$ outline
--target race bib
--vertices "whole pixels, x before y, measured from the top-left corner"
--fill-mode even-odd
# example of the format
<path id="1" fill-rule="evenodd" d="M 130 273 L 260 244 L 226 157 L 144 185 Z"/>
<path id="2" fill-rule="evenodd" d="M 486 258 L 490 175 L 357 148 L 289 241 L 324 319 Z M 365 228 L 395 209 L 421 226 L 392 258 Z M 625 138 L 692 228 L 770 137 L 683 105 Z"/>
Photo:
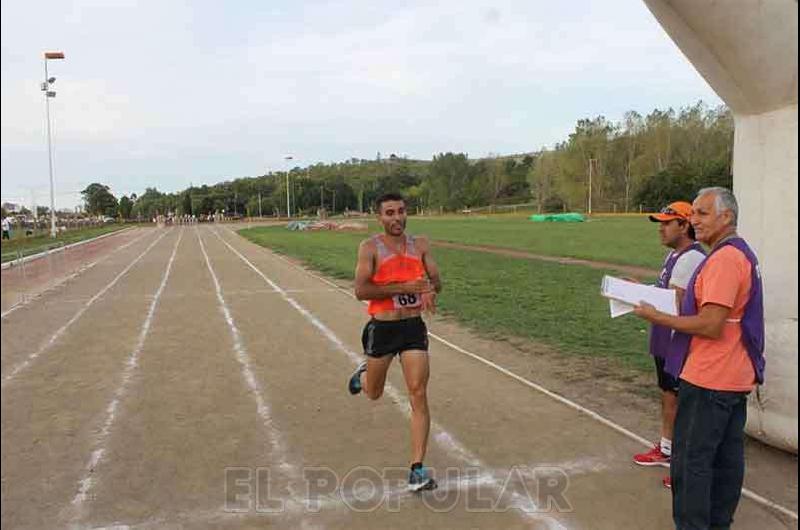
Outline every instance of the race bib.
<path id="1" fill-rule="evenodd" d="M 420 307 L 421 305 L 421 295 L 417 294 L 400 294 L 392 297 L 394 304 L 395 309 L 411 308 Z"/>

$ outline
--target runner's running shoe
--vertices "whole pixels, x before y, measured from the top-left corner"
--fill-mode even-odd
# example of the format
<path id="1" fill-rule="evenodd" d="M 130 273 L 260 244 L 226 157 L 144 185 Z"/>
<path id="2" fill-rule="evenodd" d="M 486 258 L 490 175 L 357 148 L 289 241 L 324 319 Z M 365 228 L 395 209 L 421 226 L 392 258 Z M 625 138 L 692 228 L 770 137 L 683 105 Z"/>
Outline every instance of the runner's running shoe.
<path id="1" fill-rule="evenodd" d="M 367 361 L 363 361 L 363 362 L 359 364 L 357 368 L 350 378 L 348 384 L 348 388 L 349 392 L 353 395 L 360 393 L 362 389 L 361 378 L 361 374 L 366 371 L 367 367 Z"/>
<path id="2" fill-rule="evenodd" d="M 436 481 L 431 477 L 427 468 L 423 467 L 417 467 L 419 468 L 412 469 L 409 476 L 409 490 L 415 492 L 435 489 L 437 485 Z"/>

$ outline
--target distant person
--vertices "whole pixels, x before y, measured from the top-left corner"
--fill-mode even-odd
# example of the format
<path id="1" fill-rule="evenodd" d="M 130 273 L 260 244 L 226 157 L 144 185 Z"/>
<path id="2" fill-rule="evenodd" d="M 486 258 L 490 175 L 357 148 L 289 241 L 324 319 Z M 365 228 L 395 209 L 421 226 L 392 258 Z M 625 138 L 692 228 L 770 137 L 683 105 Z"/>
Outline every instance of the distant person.
<path id="1" fill-rule="evenodd" d="M 763 288 L 757 257 L 745 241 L 737 235 L 738 206 L 735 196 L 726 188 L 708 188 L 700 191 L 693 204 L 692 223 L 698 239 L 711 248 L 709 256 L 697 269 L 687 288 L 679 316 L 665 314 L 644 303 L 635 309 L 636 314 L 649 321 L 675 330 L 666 364 L 666 371 L 680 379 L 671 463 L 671 482 L 673 494 L 673 517 L 677 529 L 729 529 L 740 498 L 744 475 L 744 430 L 747 413 L 747 396 L 757 385 L 765 382 Z"/>
<path id="2" fill-rule="evenodd" d="M 361 363 L 349 380 L 348 387 L 351 394 L 365 393 L 372 400 L 378 400 L 383 392 L 388 370 L 395 355 L 399 356 L 408 391 L 411 408 L 411 451 L 409 489 L 415 491 L 434 489 L 437 484 L 423 463 L 426 452 L 430 425 L 427 391 L 429 375 L 428 340 L 426 325 L 420 315 L 424 310 L 435 311 L 435 297 L 442 287 L 438 269 L 431 255 L 428 238 L 406 234 L 406 203 L 401 195 L 390 193 L 382 196 L 376 201 L 379 222 L 385 232 L 360 242 L 355 276 L 355 292 L 357 299 L 369 301 L 368 312 L 371 316 L 362 333 L 362 343 L 367 360 Z"/>
<path id="3" fill-rule="evenodd" d="M 666 256 L 660 275 L 656 283 L 656 287 L 675 289 L 677 296 L 677 306 L 681 305 L 686 289 L 695 270 L 705 258 L 705 250 L 695 239 L 695 232 L 690 222 L 692 207 L 691 203 L 679 201 L 671 203 L 656 214 L 649 216 L 650 221 L 659 223 L 659 232 L 661 244 L 672 250 Z M 673 429 L 677 405 L 678 379 L 665 371 L 665 363 L 673 332 L 670 328 L 653 324 L 650 331 L 649 353 L 653 356 L 658 384 L 661 391 L 661 438 L 649 452 L 634 455 L 633 459 L 636 464 L 644 466 L 660 466 L 669 467 L 672 450 Z"/>
<path id="4" fill-rule="evenodd" d="M 8 217 L 4 217 L 2 220 L 2 240 L 10 240 L 11 230 L 11 225 L 10 221 Z"/>

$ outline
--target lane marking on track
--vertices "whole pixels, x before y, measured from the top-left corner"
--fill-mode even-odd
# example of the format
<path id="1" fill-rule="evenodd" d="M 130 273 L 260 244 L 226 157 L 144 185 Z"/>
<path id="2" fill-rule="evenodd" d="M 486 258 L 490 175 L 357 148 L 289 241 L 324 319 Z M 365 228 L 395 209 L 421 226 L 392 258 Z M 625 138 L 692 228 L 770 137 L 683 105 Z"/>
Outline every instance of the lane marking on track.
<path id="1" fill-rule="evenodd" d="M 647 447 L 652 447 L 652 442 L 605 417 L 542 386 L 512 372 L 496 363 L 469 351 L 429 331 L 429 336 L 452 349 L 496 370 L 513 379 L 577 411 L 586 415 L 602 424 Z M 319 280 L 351 298 L 357 300 L 352 292 L 344 289 L 334 282 L 303 267 L 298 265 L 287 258 L 260 245 L 255 245 L 268 255 L 285 262 L 293 268 Z M 798 521 L 798 513 L 747 488 L 742 488 L 742 495 L 758 504 L 776 511 L 793 520 Z M 232 233 L 231 229 L 226 229 Z M 237 234 L 233 234 L 240 238 Z"/>
<path id="2" fill-rule="evenodd" d="M 51 292 L 65 283 L 79 276 L 99 263 L 109 258 L 118 252 L 133 244 L 148 234 L 148 232 L 147 231 L 125 244 L 116 248 L 108 254 L 94 261 L 80 267 L 74 272 L 58 281 L 44 290 L 28 298 L 27 297 L 13 305 L 0 314 L 0 318 L 5 318 L 15 311 L 23 307 L 40 298 L 47 293 Z"/>
<path id="3" fill-rule="evenodd" d="M 92 452 L 83 477 L 78 483 L 78 490 L 72 501 L 72 505 L 80 511 L 85 500 L 90 497 L 90 493 L 95 483 L 94 472 L 105 455 L 107 442 L 116 417 L 117 410 L 124 397 L 133 374 L 138 366 L 140 356 L 149 333 L 152 322 L 158 303 L 168 281 L 177 252 L 183 236 L 183 230 L 181 230 L 178 237 L 160 283 L 156 291 L 140 330 L 137 342 L 126 362 L 123 370 L 121 382 L 116 389 L 112 400 L 106 408 L 106 418 L 100 431 L 95 440 L 95 448 Z"/>
<path id="4" fill-rule="evenodd" d="M 225 299 L 238 298 L 236 299 L 264 295 L 276 295 L 280 293 L 272 289 L 256 289 L 254 290 L 238 290 L 224 291 Z M 46 307 L 51 307 L 62 305 L 74 304 L 88 300 L 91 296 L 84 296 L 72 298 L 64 298 L 54 302 L 46 302 Z M 108 297 L 109 299 L 129 301 L 132 300 L 152 299 L 152 294 L 120 294 Z M 185 293 L 165 294 L 164 299 L 181 299 L 204 298 L 209 295 L 200 291 L 199 293 Z M 321 288 L 319 289 L 300 289 L 286 290 L 290 293 L 301 293 L 308 294 L 330 292 L 337 292 L 332 288 Z"/>
<path id="5" fill-rule="evenodd" d="M 347 355 L 355 366 L 361 362 L 363 356 L 358 354 L 347 347 L 335 333 L 323 323 L 312 313 L 300 304 L 223 238 L 216 231 L 212 230 L 213 234 L 269 285 L 281 294 L 282 298 L 303 316 L 324 336 L 339 350 Z M 500 491 L 505 489 L 504 481 L 476 455 L 439 424 L 431 421 L 431 429 L 436 432 L 434 439 L 444 450 L 465 464 L 487 470 L 483 478 Z M 507 492 L 511 498 L 510 505 L 517 509 L 519 514 L 528 519 L 546 523 L 548 528 L 566 529 L 566 527 L 551 515 L 537 513 L 539 509 L 531 498 L 516 491 Z M 406 417 L 410 416 L 409 408 L 402 405 L 405 401 L 401 395 L 394 386 L 387 382 L 384 391 Z"/>
<path id="6" fill-rule="evenodd" d="M 23 361 L 10 370 L 10 373 L 3 378 L 0 387 L 4 388 L 9 383 L 21 372 L 26 369 L 41 355 L 56 343 L 59 338 L 98 300 L 132 269 L 168 232 L 165 232 L 157 238 L 140 254 L 119 273 L 116 277 L 93 296 L 79 309 L 67 323 L 62 326 L 52 335 L 50 339 L 41 345 L 36 351 L 32 353 Z"/>
<path id="7" fill-rule="evenodd" d="M 299 466 L 290 462 L 290 454 L 286 447 L 283 435 L 272 415 L 268 400 L 262 387 L 255 375 L 252 361 L 245 347 L 239 330 L 224 297 L 221 285 L 212 265 L 201 236 L 199 230 L 195 228 L 196 233 L 207 267 L 213 281 L 220 310 L 228 326 L 237 360 L 240 366 L 241 374 L 255 400 L 257 412 L 268 435 L 271 445 L 273 458 L 278 462 L 279 468 L 289 480 L 288 489 L 291 497 L 282 499 L 285 507 L 296 510 L 305 505 L 306 501 L 296 490 L 296 485 L 304 479 Z"/>
<path id="8" fill-rule="evenodd" d="M 288 453 L 280 431 L 275 424 L 268 401 L 264 396 L 265 394 L 253 371 L 251 359 L 244 345 L 239 331 L 223 295 L 222 287 L 212 266 L 207 252 L 199 231 L 194 228 L 209 272 L 213 281 L 220 310 L 228 326 L 237 360 L 240 364 L 241 374 L 256 402 L 257 410 L 264 426 L 268 432 L 272 450 L 278 460 L 283 470 L 293 478 L 299 476 L 297 467 L 289 462 Z"/>
<path id="9" fill-rule="evenodd" d="M 275 511 L 239 510 L 212 510 L 180 512 L 173 514 L 169 517 L 155 517 L 141 521 L 124 523 L 119 522 L 109 525 L 88 525 L 74 526 L 71 530 L 127 530 L 181 527 L 226 527 L 235 521 L 240 521 L 244 525 L 249 522 L 256 526 L 263 526 L 265 518 L 282 527 L 314 530 L 324 528 L 320 523 L 306 516 L 311 515 L 318 518 L 322 507 L 335 505 L 350 508 L 355 505 L 369 503 L 372 499 L 368 497 L 362 489 L 354 488 L 349 491 L 342 491 L 317 497 L 307 503 L 315 505 L 312 512 L 308 506 L 301 504 L 285 505 L 284 509 Z M 459 478 L 444 478 L 438 482 L 436 493 L 439 497 L 450 492 L 460 492 L 493 484 L 485 477 L 461 477 Z M 388 486 L 381 489 L 381 503 L 392 501 L 397 502 L 408 499 L 419 499 L 419 493 L 409 492 L 406 487 Z M 297 524 L 288 524 L 287 519 L 294 523 L 298 519 Z"/>

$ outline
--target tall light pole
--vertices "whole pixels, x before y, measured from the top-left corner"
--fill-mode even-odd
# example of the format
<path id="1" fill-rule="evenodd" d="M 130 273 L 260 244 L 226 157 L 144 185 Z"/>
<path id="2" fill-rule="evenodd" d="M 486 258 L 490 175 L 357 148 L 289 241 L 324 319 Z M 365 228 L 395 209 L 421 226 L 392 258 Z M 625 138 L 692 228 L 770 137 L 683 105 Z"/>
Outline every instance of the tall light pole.
<path id="1" fill-rule="evenodd" d="M 52 84 L 56 81 L 55 77 L 49 77 L 48 70 L 48 60 L 63 60 L 65 57 L 63 52 L 44 52 L 44 66 L 45 76 L 44 81 L 41 86 L 41 90 L 45 93 L 47 128 L 48 156 L 50 188 L 50 207 L 51 227 L 50 234 L 53 239 L 57 235 L 56 226 L 55 201 L 54 186 L 53 163 L 50 116 L 49 103 L 49 99 L 56 97 L 56 92 L 50 89 Z"/>
<path id="2" fill-rule="evenodd" d="M 592 216 L 592 191 L 593 171 L 595 163 L 596 163 L 596 159 L 590 157 L 589 161 L 588 182 L 588 215 Z"/>
<path id="3" fill-rule="evenodd" d="M 288 155 L 283 158 L 287 161 L 286 176 L 286 181 L 287 203 L 287 218 L 291 218 L 290 197 L 290 190 L 288 162 L 294 159 L 293 155 Z"/>

